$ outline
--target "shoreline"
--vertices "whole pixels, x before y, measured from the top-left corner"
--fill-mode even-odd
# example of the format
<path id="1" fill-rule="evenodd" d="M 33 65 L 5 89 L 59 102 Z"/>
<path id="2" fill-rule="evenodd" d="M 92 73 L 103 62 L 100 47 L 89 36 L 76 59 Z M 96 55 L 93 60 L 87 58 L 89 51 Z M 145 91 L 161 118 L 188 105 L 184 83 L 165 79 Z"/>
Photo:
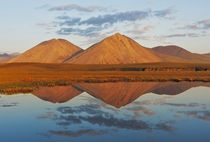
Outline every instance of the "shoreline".
<path id="1" fill-rule="evenodd" d="M 197 64 L 175 63 L 157 63 L 139 64 L 135 64 L 107 65 L 83 65 L 61 64 L 52 64 L 30 63 L 13 63 L 11 64 L 0 64 L 0 93 L 7 93 L 18 92 L 18 90 L 22 90 L 23 93 L 30 91 L 40 86 L 49 86 L 70 85 L 74 83 L 93 83 L 116 82 L 178 82 L 183 82 L 181 81 L 190 82 L 210 82 L 210 64 Z"/>
<path id="2" fill-rule="evenodd" d="M 167 83 L 180 83 L 184 82 L 191 83 L 209 83 L 210 81 L 203 81 L 199 80 L 193 81 L 188 81 L 184 80 L 180 81 L 153 81 L 149 80 L 151 81 L 91 81 L 82 81 L 76 82 L 60 81 L 48 82 L 44 82 L 40 83 L 36 82 L 21 84 L 5 84 L 0 86 L 0 94 L 9 95 L 11 95 L 21 93 L 25 94 L 30 93 L 39 88 L 40 87 L 47 87 L 64 86 L 70 86 L 79 83 L 105 83 L 122 82 L 146 82 L 150 83 L 152 82 Z"/>

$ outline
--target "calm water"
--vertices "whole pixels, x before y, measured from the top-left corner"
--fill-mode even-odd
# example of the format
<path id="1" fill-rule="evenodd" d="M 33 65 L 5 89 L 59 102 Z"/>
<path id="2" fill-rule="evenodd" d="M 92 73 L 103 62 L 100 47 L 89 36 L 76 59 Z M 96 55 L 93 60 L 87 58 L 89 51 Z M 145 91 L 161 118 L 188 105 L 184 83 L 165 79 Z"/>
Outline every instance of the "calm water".
<path id="1" fill-rule="evenodd" d="M 17 94 L 9 96 L 0 95 L 0 142 L 21 142 L 25 141 L 32 142 L 79 142 L 83 141 L 98 142 L 108 141 L 113 142 L 119 141 L 120 142 L 137 142 L 141 141 L 146 142 L 210 142 L 210 83 L 121 83 L 103 83 L 101 84 L 76 84 L 72 86 L 60 86 L 51 88 L 47 87 L 43 87 L 36 90 L 30 94 Z"/>

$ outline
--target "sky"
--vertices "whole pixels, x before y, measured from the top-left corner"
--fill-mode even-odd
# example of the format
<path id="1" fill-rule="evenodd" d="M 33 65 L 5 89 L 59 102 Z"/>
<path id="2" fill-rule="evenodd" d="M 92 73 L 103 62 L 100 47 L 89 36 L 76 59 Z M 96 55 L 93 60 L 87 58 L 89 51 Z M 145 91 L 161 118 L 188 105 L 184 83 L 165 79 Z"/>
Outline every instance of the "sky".
<path id="1" fill-rule="evenodd" d="M 84 49 L 85 49 L 107 37 L 116 33 L 120 33 L 133 39 L 142 45 L 149 48 L 162 45 L 175 45 L 180 46 L 192 52 L 203 53 L 210 53 L 210 0 L 17 0 L 0 0 L 0 53 L 5 52 L 11 53 L 16 52 L 23 52 L 33 47 L 43 41 L 55 38 L 63 38 Z"/>

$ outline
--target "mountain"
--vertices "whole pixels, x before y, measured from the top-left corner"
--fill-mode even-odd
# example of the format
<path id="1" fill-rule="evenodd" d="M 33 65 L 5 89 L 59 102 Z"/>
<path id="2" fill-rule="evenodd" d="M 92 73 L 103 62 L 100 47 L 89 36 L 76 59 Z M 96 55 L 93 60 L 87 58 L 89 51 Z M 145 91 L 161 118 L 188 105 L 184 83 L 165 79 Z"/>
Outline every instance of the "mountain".
<path id="1" fill-rule="evenodd" d="M 170 56 L 174 57 L 183 58 L 181 59 L 188 61 L 186 62 L 202 63 L 209 63 L 210 61 L 210 55 L 208 54 L 202 54 L 192 53 L 178 46 L 172 45 L 168 45 L 170 46 L 160 46 L 152 48 L 152 50 L 158 53 L 159 53 Z"/>
<path id="2" fill-rule="evenodd" d="M 33 91 L 32 94 L 33 94 L 39 98 L 43 100 L 48 101 L 54 103 L 62 103 L 66 102 L 71 99 L 82 93 L 81 91 L 77 89 L 72 87 L 73 86 L 58 86 L 54 87 L 42 87 L 38 89 Z"/>
<path id="3" fill-rule="evenodd" d="M 13 59 L 12 58 L 9 62 L 31 62 L 48 63 L 62 63 L 64 60 L 72 55 L 73 55 L 82 50 L 82 49 L 74 45 L 68 41 L 63 39 L 51 39 L 53 40 L 46 41 L 41 43 L 27 51 Z"/>
<path id="4" fill-rule="evenodd" d="M 119 64 L 138 63 L 161 62 L 164 60 L 162 59 L 152 51 L 138 44 L 138 43 L 131 39 L 118 33 L 114 35 L 104 39 L 104 40 L 92 46 L 86 50 L 70 59 L 66 61 L 67 63 L 78 64 Z"/>
<path id="5" fill-rule="evenodd" d="M 14 53 L 10 54 L 6 53 L 0 53 L 0 63 L 4 63 L 8 61 L 13 58 L 14 58 L 20 54 L 18 53 Z"/>
<path id="6" fill-rule="evenodd" d="M 74 87 L 84 91 L 85 92 L 86 92 L 92 96 L 99 99 L 103 101 L 107 104 L 109 104 L 116 107 L 117 108 L 119 108 L 128 104 L 132 102 L 142 95 L 150 92 L 152 87 L 153 88 L 158 84 L 155 82 L 114 82 L 116 83 L 110 82 L 112 83 L 84 83 L 73 85 Z"/>

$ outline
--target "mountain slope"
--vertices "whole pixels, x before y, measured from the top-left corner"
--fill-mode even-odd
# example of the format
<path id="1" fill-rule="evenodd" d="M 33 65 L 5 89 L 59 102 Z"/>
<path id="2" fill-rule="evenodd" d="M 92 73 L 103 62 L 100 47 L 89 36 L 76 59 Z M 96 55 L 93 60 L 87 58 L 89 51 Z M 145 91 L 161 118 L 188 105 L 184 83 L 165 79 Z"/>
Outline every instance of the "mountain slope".
<path id="1" fill-rule="evenodd" d="M 138 43 L 131 39 L 118 33 L 114 35 L 113 35 L 94 45 L 83 52 L 74 57 L 69 60 L 65 61 L 68 63 L 79 64 L 119 64 L 138 63 L 161 62 L 163 61 L 162 59 L 153 52 L 152 52 L 148 49 L 138 44 Z"/>
<path id="2" fill-rule="evenodd" d="M 82 49 L 74 45 L 66 40 L 60 39 L 51 39 L 53 40 L 46 41 L 41 43 L 29 50 L 20 55 L 13 59 L 8 62 L 29 62 L 46 63 L 62 63 L 65 59 L 79 51 L 82 50 Z"/>
<path id="3" fill-rule="evenodd" d="M 205 54 L 200 54 L 192 53 L 180 47 L 172 45 L 168 45 L 170 46 L 160 46 L 152 48 L 152 50 L 158 53 L 159 53 L 170 56 L 181 58 L 184 60 L 186 60 L 188 62 L 205 63 L 209 63 L 210 61 L 210 56 L 207 55 L 209 54 L 203 55 Z"/>

